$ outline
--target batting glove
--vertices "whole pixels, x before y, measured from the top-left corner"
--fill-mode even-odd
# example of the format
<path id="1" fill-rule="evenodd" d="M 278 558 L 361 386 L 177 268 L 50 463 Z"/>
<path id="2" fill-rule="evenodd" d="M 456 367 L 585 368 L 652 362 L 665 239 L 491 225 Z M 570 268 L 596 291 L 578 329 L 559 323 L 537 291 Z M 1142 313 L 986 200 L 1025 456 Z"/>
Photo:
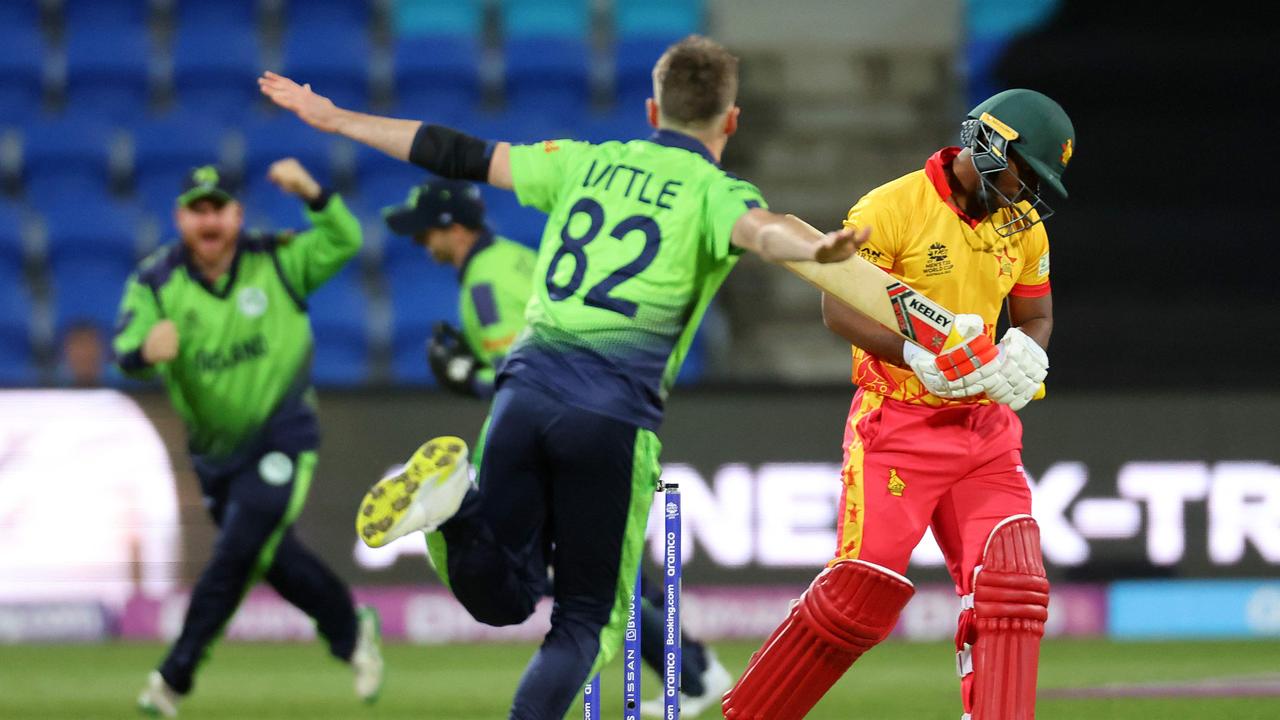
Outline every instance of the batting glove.
<path id="1" fill-rule="evenodd" d="M 904 343 L 904 358 L 930 393 L 942 398 L 953 399 L 973 396 L 983 392 L 989 379 L 997 370 L 1000 359 L 999 351 L 983 331 L 984 325 L 980 315 L 962 314 L 955 317 L 955 328 L 962 340 L 961 344 L 935 356 L 910 342 Z"/>
<path id="2" fill-rule="evenodd" d="M 1015 411 L 1019 410 L 1032 400 L 1047 375 L 1049 365 L 1046 352 L 1033 340 L 1017 328 L 1010 328 L 1001 340 L 999 370 L 986 384 L 986 394 L 992 401 L 1007 405 Z"/>

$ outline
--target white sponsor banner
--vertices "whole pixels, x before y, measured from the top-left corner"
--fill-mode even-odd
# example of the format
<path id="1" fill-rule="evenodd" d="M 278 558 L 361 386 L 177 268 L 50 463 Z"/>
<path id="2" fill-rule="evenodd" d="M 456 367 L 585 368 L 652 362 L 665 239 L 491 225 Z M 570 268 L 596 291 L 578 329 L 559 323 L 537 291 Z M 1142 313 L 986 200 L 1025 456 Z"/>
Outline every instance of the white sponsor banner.
<path id="1" fill-rule="evenodd" d="M 1065 460 L 1051 465 L 1038 476 L 1027 475 L 1046 559 L 1058 567 L 1078 567 L 1093 559 L 1092 544 L 1096 541 L 1129 539 L 1143 544 L 1146 559 L 1156 566 L 1174 565 L 1185 559 L 1188 535 L 1184 520 L 1189 503 L 1204 503 L 1207 509 L 1207 537 L 1196 544 L 1207 545 L 1210 562 L 1217 565 L 1233 565 L 1251 548 L 1269 563 L 1280 564 L 1280 466 L 1261 461 L 1185 462 L 1134 461 L 1123 465 L 1116 475 L 1114 496 L 1081 497 L 1090 479 L 1086 463 Z M 836 545 L 836 516 L 841 488 L 840 467 L 833 463 L 767 463 L 754 466 L 731 463 L 707 475 L 687 464 L 668 464 L 663 478 L 679 484 L 682 496 L 684 563 L 710 562 L 722 567 L 821 568 L 833 555 Z M 415 535 L 374 551 L 353 539 L 356 563 L 367 569 L 386 568 L 403 555 L 425 555 L 425 544 Z M 925 532 L 910 561 L 916 567 L 943 566 L 942 553 L 930 532 Z M 648 527 L 649 549 L 654 563 L 661 563 L 661 503 L 654 503 Z"/>
<path id="2" fill-rule="evenodd" d="M 95 601 L 117 610 L 136 592 L 162 595 L 173 589 L 180 550 L 180 530 L 173 469 L 168 452 L 153 425 L 133 400 L 116 390 L 74 390 L 0 391 L 0 601 Z"/>

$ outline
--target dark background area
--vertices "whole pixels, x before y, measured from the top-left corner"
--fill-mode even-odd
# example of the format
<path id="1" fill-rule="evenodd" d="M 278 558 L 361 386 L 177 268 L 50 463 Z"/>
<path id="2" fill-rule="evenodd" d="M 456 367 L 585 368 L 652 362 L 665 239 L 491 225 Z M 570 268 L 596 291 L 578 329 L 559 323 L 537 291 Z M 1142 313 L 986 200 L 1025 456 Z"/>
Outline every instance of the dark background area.
<path id="1" fill-rule="evenodd" d="M 1058 213 L 1049 221 L 1056 322 L 1052 351 L 1052 383 L 1059 388 L 1166 388 L 1194 394 L 1205 387 L 1280 387 L 1280 377 L 1268 355 L 1280 330 L 1280 305 L 1273 247 L 1280 207 L 1272 196 L 1273 146 L 1278 124 L 1272 107 L 1280 87 L 1280 29 L 1262 11 L 1239 3 L 1181 5 L 1148 1 L 1105 4 L 1096 0 L 1067 0 L 1049 23 L 1012 42 L 993 70 L 1000 86 L 1037 88 L 1059 101 L 1072 117 L 1077 133 L 1076 152 L 1065 178 L 1071 198 L 1057 204 Z"/>

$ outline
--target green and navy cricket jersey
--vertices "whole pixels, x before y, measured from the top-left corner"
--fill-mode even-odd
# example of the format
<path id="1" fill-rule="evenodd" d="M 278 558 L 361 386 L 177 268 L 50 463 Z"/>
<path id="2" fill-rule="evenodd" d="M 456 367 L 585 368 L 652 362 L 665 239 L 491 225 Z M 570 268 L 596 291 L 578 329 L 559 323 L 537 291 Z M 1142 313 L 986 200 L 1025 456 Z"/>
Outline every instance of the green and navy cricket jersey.
<path id="1" fill-rule="evenodd" d="M 757 187 L 722 170 L 704 145 L 690 136 L 663 129 L 646 140 L 594 144 L 564 140 L 512 147 L 510 158 L 514 188 L 521 203 L 549 213 L 533 276 L 534 289 L 526 313 L 528 327 L 508 357 L 502 374 L 540 387 L 574 405 L 650 429 L 659 426 L 667 393 L 676 377 L 704 311 L 740 254 L 730 242 L 733 225 L 748 209 L 766 206 Z"/>
<path id="2" fill-rule="evenodd" d="M 362 241 L 360 225 L 337 194 L 319 199 L 307 212 L 313 229 L 297 234 L 242 234 L 230 270 L 212 284 L 198 272 L 181 241 L 161 248 L 144 260 L 126 284 L 114 346 L 122 370 L 133 375 L 158 373 L 188 429 L 190 448 L 201 470 L 232 466 L 266 444 L 281 450 L 306 450 L 318 445 L 318 427 L 310 378 L 313 341 L 305 300 L 359 251 Z M 152 325 L 165 318 L 175 323 L 179 339 L 178 357 L 150 368 L 141 360 L 140 349 Z"/>
<path id="3" fill-rule="evenodd" d="M 464 260 L 459 272 L 459 309 L 464 339 L 483 366 L 476 372 L 476 383 L 491 391 L 494 381 L 495 369 L 508 352 L 525 325 L 524 313 L 532 290 L 532 278 L 536 257 L 535 251 L 521 244 L 485 231 L 480 236 Z"/>

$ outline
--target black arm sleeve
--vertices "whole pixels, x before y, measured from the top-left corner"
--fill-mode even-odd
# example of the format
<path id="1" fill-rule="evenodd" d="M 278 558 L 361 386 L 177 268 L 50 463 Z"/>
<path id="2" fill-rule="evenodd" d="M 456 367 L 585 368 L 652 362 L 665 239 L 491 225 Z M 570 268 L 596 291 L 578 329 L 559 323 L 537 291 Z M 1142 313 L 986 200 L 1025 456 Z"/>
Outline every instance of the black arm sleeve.
<path id="1" fill-rule="evenodd" d="M 409 161 L 431 172 L 446 178 L 487 182 L 494 144 L 443 126 L 423 123 L 416 134 L 409 155 Z"/>

